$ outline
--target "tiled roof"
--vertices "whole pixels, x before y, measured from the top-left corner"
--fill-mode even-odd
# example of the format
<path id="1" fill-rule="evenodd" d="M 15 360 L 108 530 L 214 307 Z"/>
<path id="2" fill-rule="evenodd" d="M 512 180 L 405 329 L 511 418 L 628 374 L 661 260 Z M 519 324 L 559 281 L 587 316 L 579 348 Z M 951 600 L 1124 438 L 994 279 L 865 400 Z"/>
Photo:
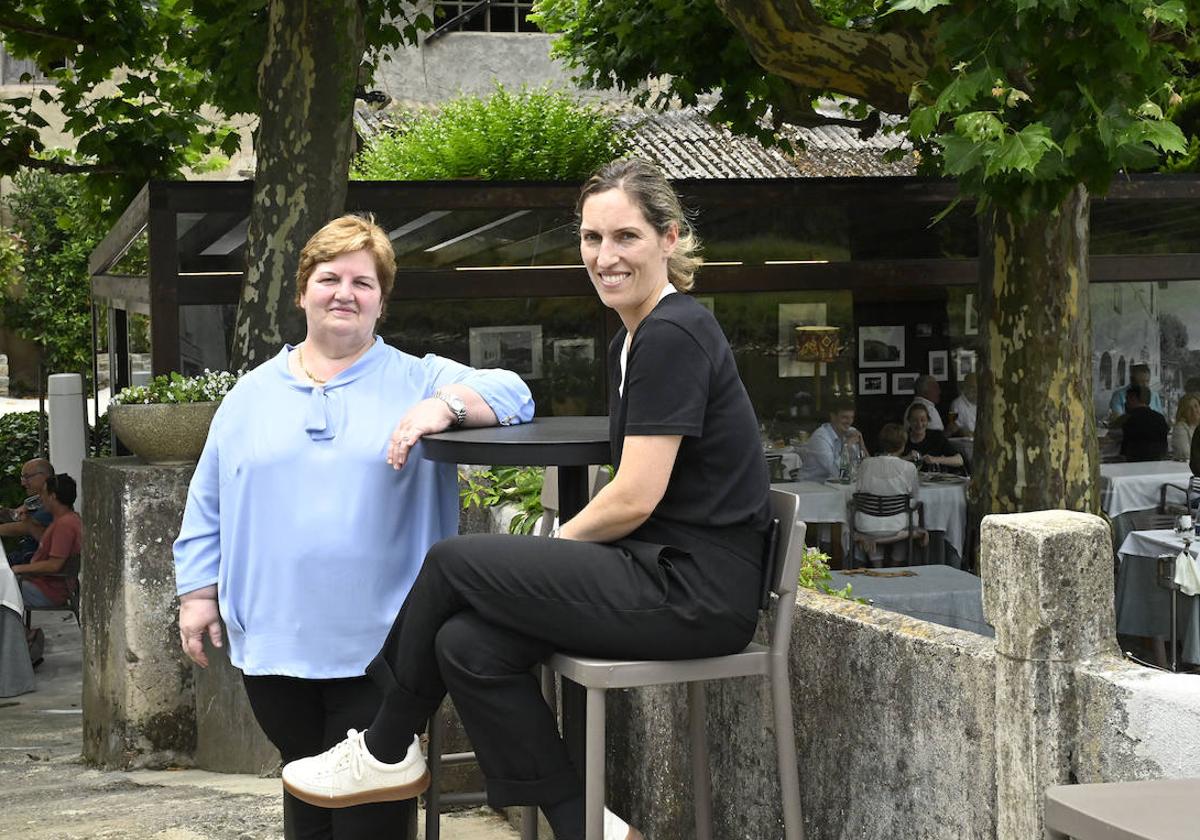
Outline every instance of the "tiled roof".
<path id="1" fill-rule="evenodd" d="M 661 167 L 669 178 L 777 178 L 912 175 L 916 168 L 910 154 L 898 163 L 886 163 L 883 158 L 884 152 L 902 143 L 896 136 L 879 133 L 863 141 L 853 128 L 833 125 L 810 128 L 790 128 L 789 133 L 797 143 L 798 152 L 790 156 L 777 148 L 766 148 L 754 139 L 735 134 L 706 120 L 702 111 L 695 107 L 664 112 L 626 109 L 617 115 L 618 122 L 631 132 L 633 154 L 651 160 Z M 392 115 L 385 111 L 375 111 L 358 102 L 355 114 L 355 124 L 360 136 L 369 137 L 393 124 Z"/>

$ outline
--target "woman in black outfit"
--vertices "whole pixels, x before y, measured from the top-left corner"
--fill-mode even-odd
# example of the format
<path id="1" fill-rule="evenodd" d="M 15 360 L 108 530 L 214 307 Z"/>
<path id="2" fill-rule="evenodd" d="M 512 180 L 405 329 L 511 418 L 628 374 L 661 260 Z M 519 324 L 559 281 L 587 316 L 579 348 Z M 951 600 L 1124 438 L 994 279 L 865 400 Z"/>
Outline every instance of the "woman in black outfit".
<path id="1" fill-rule="evenodd" d="M 747 645 L 755 629 L 764 539 L 769 517 L 768 476 L 753 409 L 739 376 L 727 341 L 710 312 L 687 295 L 699 260 L 696 240 L 675 194 L 657 168 L 637 160 L 607 164 L 586 183 L 577 204 L 581 253 L 595 291 L 624 323 L 609 349 L 610 433 L 616 477 L 551 539 L 502 535 L 464 536 L 435 544 L 370 673 L 384 686 L 385 702 L 371 727 L 318 756 L 290 763 L 284 770 L 284 787 L 303 800 L 329 807 L 415 796 L 429 784 L 417 736 L 448 690 L 477 752 L 492 806 L 540 805 L 559 840 L 581 840 L 584 835 L 583 789 L 530 669 L 557 649 L 610 658 L 693 658 L 732 654 Z M 642 835 L 606 809 L 605 840 L 634 840 Z"/>
<path id="2" fill-rule="evenodd" d="M 928 429 L 929 417 L 927 409 L 919 403 L 914 403 L 909 406 L 905 418 L 909 436 L 902 455 L 916 462 L 921 470 L 933 466 L 955 471 L 962 471 L 964 464 L 963 456 L 949 442 L 942 431 Z"/>

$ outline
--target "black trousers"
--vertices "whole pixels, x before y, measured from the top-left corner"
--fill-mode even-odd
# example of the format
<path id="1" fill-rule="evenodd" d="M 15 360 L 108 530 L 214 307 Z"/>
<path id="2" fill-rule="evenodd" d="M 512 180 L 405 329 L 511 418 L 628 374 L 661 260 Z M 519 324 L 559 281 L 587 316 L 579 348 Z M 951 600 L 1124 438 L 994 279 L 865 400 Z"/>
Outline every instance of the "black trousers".
<path id="1" fill-rule="evenodd" d="M 375 683 L 367 677 L 324 680 L 315 680 L 276 676 L 242 676 L 253 712 L 267 737 L 279 750 L 285 762 L 322 752 L 343 739 L 350 728 L 365 729 L 378 710 L 383 695 Z M 283 809 L 286 840 L 416 840 L 406 837 L 410 811 L 417 806 L 414 801 L 362 805 L 343 809 L 325 809 L 304 803 L 285 791 Z"/>
<path id="2" fill-rule="evenodd" d="M 433 546 L 381 652 L 368 670 L 388 694 L 368 736 L 383 732 L 388 750 L 399 754 L 449 691 L 474 746 L 493 807 L 522 804 L 549 806 L 582 793 L 582 787 L 531 668 L 557 649 L 612 658 L 676 659 L 723 655 L 741 650 L 752 637 L 756 623 L 760 565 L 714 545 L 690 552 L 631 540 L 604 544 L 501 535 L 474 535 L 445 540 Z"/>

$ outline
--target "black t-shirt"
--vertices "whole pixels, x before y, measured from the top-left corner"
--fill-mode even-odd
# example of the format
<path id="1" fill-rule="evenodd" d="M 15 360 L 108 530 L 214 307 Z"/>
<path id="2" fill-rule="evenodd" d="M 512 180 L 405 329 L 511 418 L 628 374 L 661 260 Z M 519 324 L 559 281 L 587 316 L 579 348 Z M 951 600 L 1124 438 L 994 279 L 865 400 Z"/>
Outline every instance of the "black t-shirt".
<path id="1" fill-rule="evenodd" d="M 953 456 L 960 453 L 949 443 L 943 432 L 927 428 L 924 439 L 918 443 L 907 439 L 903 455 L 914 451 L 923 456 L 928 455 L 943 457 Z"/>
<path id="2" fill-rule="evenodd" d="M 1163 415 L 1145 405 L 1127 411 L 1122 427 L 1121 455 L 1128 461 L 1143 461 L 1166 460 L 1168 451 L 1169 425 Z"/>
<path id="3" fill-rule="evenodd" d="M 626 435 L 683 435 L 681 444 L 665 494 L 646 525 L 630 536 L 659 539 L 663 533 L 676 533 L 683 545 L 706 537 L 757 561 L 769 515 L 769 475 L 758 434 L 754 410 L 736 368 L 729 344 L 712 314 L 689 296 L 677 292 L 664 297 L 636 329 L 628 354 L 623 397 L 618 389 L 621 379 L 620 354 L 628 332 L 619 329 L 609 349 L 610 391 L 610 438 L 615 466 L 619 466 Z"/>

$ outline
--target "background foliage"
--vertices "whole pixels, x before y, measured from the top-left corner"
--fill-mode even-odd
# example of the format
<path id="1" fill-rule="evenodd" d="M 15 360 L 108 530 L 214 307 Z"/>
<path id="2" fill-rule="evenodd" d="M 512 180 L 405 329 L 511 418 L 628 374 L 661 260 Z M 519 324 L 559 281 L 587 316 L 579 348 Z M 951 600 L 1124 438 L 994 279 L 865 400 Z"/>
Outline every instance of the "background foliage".
<path id="1" fill-rule="evenodd" d="M 23 463 L 39 454 L 38 423 L 38 411 L 28 412 L 17 412 L 0 415 L 0 507 L 11 508 L 18 506 L 26 495 L 20 483 L 20 474 Z"/>
<path id="2" fill-rule="evenodd" d="M 351 177 L 362 180 L 420 180 L 453 179 L 515 180 L 581 180 L 601 164 L 620 156 L 628 147 L 627 137 L 612 117 L 596 107 L 583 105 L 564 93 L 545 89 L 525 89 L 513 94 L 499 85 L 488 98 L 469 96 L 448 101 L 438 112 L 411 115 L 396 132 L 378 135 L 369 142 L 353 165 Z"/>
<path id="3" fill-rule="evenodd" d="M 20 239 L 20 267 L 0 275 L 3 284 L 1 306 L 4 322 L 19 335 L 42 346 L 48 372 L 89 372 L 91 367 L 91 321 L 87 263 L 90 253 L 106 232 L 105 205 L 88 199 L 82 190 L 79 176 L 54 175 L 43 171 L 25 171 L 14 176 L 14 188 L 6 202 L 14 220 L 14 231 Z"/>

